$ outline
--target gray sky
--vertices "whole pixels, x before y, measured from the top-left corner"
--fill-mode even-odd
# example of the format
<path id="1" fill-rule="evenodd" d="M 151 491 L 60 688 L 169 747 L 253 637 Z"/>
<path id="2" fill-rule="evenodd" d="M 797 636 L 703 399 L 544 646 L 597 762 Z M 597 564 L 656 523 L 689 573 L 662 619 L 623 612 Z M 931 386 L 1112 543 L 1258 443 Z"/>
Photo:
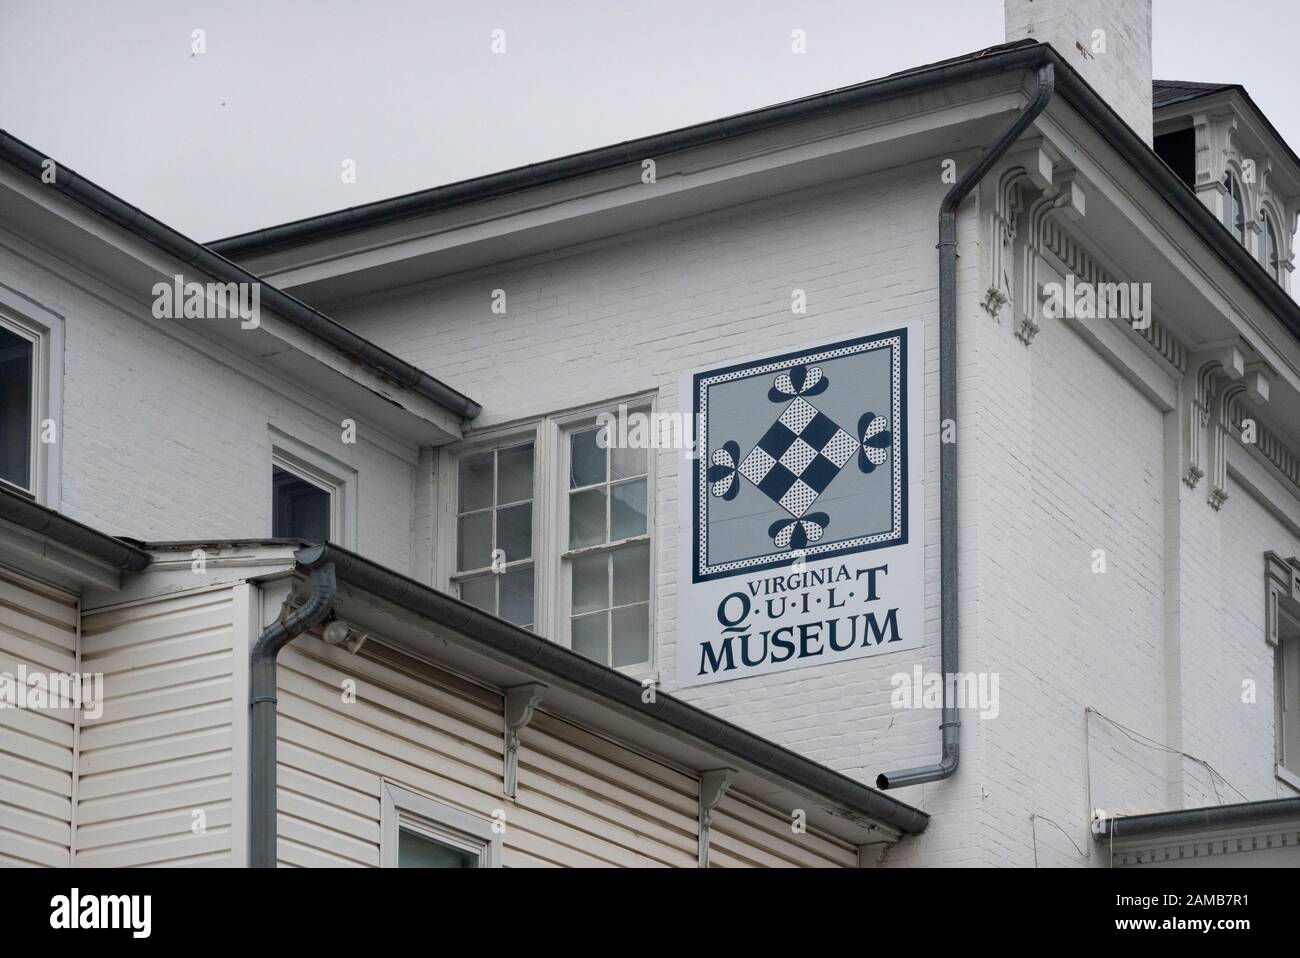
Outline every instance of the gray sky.
<path id="1" fill-rule="evenodd" d="M 1002 42 L 1002 0 L 805 0 L 699 0 L 516 2 L 422 0 L 0 0 L 0 126 L 197 240 L 211 239 L 673 128 L 860 81 Z M 1293 0 L 1251 0 L 1230 30 L 1221 0 L 1155 0 L 1154 55 L 1157 78 L 1241 82 L 1294 148 L 1300 148 L 1300 112 L 1292 72 L 1300 9 Z M 807 54 L 790 53 L 791 30 L 806 31 Z M 206 31 L 206 54 L 191 56 L 191 32 Z M 341 183 L 342 160 L 356 161 L 357 183 Z M 506 54 L 492 53 L 492 31 L 505 30 Z"/>

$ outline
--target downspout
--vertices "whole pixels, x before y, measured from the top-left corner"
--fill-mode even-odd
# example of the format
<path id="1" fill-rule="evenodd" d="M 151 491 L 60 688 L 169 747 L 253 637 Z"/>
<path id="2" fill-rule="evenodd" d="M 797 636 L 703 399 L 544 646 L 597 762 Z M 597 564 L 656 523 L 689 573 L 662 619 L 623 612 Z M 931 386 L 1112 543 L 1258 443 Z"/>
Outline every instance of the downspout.
<path id="1" fill-rule="evenodd" d="M 251 659 L 250 776 L 250 826 L 249 867 L 275 867 L 277 859 L 277 656 L 292 639 L 324 619 L 330 612 L 336 597 L 335 567 L 331 561 L 312 569 L 310 580 L 311 590 L 306 602 L 298 608 L 285 611 L 262 632 L 253 649 Z"/>
<path id="2" fill-rule="evenodd" d="M 945 779 L 955 773 L 959 764 L 960 723 L 953 684 L 946 680 L 958 670 L 958 498 L 957 443 L 940 442 L 941 624 L 941 668 L 945 681 L 941 728 L 943 756 L 938 763 L 878 775 L 876 783 L 879 789 L 897 788 Z M 1047 106 L 1055 91 L 1054 67 L 1050 61 L 1038 66 L 1036 96 L 945 196 L 941 204 L 939 217 L 940 373 L 940 422 L 956 422 L 957 406 L 956 304 L 957 208 L 999 159 L 1010 149 Z"/>

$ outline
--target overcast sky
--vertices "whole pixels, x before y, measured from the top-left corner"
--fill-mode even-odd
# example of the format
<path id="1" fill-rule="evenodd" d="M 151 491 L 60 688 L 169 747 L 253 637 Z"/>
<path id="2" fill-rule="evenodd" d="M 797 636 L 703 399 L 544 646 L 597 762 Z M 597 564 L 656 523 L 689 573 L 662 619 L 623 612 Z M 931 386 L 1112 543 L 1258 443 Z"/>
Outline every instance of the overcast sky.
<path id="1" fill-rule="evenodd" d="M 998 43 L 1003 39 L 1002 0 L 706 0 L 517 0 L 207 0 L 0 0 L 0 126 L 193 238 L 207 240 L 665 130 L 849 84 Z M 1256 0 L 1238 7 L 1211 0 L 1155 0 L 1154 59 L 1158 78 L 1242 82 L 1289 142 L 1300 149 L 1300 111 L 1294 76 L 1295 37 L 1300 18 L 1297 0 Z M 807 54 L 790 53 L 794 28 L 807 34 Z M 205 30 L 206 53 L 191 56 L 192 31 Z M 356 161 L 356 183 L 341 183 L 341 162 Z M 494 30 L 504 30 L 506 53 L 492 53 Z M 1235 8 L 1247 15 L 1233 25 L 1224 15 Z"/>

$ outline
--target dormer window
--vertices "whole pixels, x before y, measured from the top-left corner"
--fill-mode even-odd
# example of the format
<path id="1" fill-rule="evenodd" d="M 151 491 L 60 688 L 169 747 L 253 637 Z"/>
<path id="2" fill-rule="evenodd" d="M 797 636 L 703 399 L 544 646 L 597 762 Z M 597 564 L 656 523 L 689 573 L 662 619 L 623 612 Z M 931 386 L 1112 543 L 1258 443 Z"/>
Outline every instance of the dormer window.
<path id="1" fill-rule="evenodd" d="M 1245 244 L 1246 234 L 1245 205 L 1240 184 L 1236 176 L 1229 171 L 1224 179 L 1225 191 L 1224 222 L 1241 243 Z"/>
<path id="2" fill-rule="evenodd" d="M 1264 227 L 1260 244 L 1260 261 L 1274 281 L 1280 281 L 1280 246 L 1277 233 L 1272 218 L 1267 214 L 1263 213 Z"/>

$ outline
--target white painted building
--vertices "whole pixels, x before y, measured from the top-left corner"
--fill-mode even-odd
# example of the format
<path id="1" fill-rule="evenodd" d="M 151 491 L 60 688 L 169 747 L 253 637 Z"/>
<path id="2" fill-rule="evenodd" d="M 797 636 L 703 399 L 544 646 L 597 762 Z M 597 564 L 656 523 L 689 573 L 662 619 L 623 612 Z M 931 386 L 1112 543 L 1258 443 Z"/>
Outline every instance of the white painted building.
<path id="1" fill-rule="evenodd" d="M 0 709 L 0 860 L 7 864 L 286 863 L 973 865 L 1295 864 L 1300 846 L 1300 309 L 1290 295 L 1300 162 L 1241 87 L 1151 80 L 1149 0 L 1007 0 L 1007 45 L 788 104 L 207 244 L 192 242 L 7 135 L 0 135 L 0 336 L 4 336 L 0 669 L 103 673 L 103 712 Z M 984 697 L 954 712 L 901 706 L 902 678 L 959 670 Z M 290 595 L 313 623 L 278 656 L 275 697 L 256 690 L 253 646 L 292 638 L 273 629 Z M 809 574 L 784 592 L 830 609 L 867 570 L 888 565 L 852 613 L 761 606 L 773 578 Z M 756 456 L 772 419 L 807 407 L 799 436 L 830 422 L 805 459 Z M 258 291 L 258 312 L 213 317 L 221 289 L 174 295 L 176 278 Z M 635 413 L 699 434 L 701 452 L 637 442 Z M 772 495 L 777 458 L 791 473 Z M 612 449 L 596 441 L 614 416 Z"/>

